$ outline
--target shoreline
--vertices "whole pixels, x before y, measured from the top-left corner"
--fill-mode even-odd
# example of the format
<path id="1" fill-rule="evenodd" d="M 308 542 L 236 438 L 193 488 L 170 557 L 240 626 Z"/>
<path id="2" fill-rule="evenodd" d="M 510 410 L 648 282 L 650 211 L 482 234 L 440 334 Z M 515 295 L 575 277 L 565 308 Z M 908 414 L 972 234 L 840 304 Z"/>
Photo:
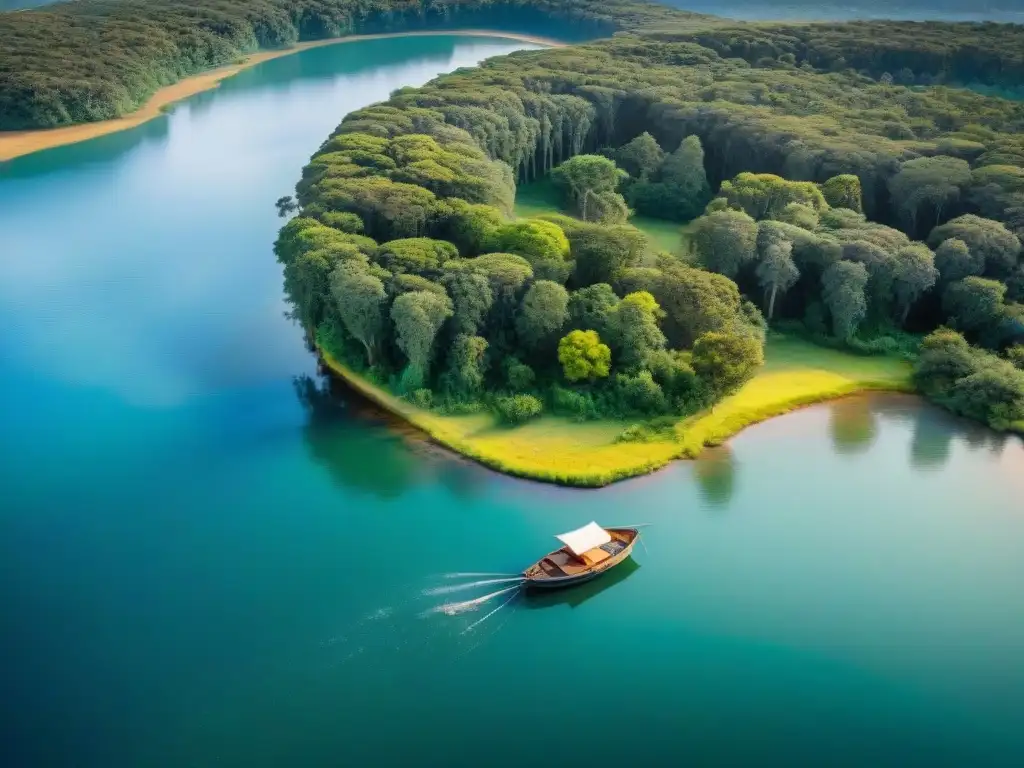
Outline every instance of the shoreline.
<path id="1" fill-rule="evenodd" d="M 222 81 L 261 63 L 314 48 L 360 41 L 409 37 L 450 36 L 465 37 L 487 37 L 520 41 L 551 47 L 564 47 L 566 43 L 545 37 L 492 30 L 467 29 L 463 30 L 427 30 L 347 36 L 298 43 L 290 48 L 262 51 L 250 54 L 240 63 L 220 67 L 189 77 L 157 90 L 144 105 L 134 112 L 115 119 L 51 128 L 0 132 L 0 163 L 48 149 L 77 143 L 109 134 L 131 129 L 165 114 L 167 107 L 202 92 L 218 87 Z"/>
<path id="2" fill-rule="evenodd" d="M 571 487 L 603 487 L 618 481 L 653 473 L 674 461 L 695 459 L 707 448 L 719 446 L 748 427 L 805 407 L 852 396 L 879 393 L 917 394 L 909 380 L 845 380 L 828 375 L 808 382 L 805 371 L 783 382 L 777 381 L 787 373 L 766 373 L 761 385 L 768 379 L 767 394 L 759 398 L 741 398 L 742 390 L 718 404 L 717 411 L 707 411 L 681 420 L 676 427 L 676 439 L 641 443 L 614 443 L 592 447 L 580 444 L 568 467 L 558 468 L 556 457 L 542 456 L 540 447 L 534 447 L 529 455 L 512 455 L 497 445 L 505 442 L 499 432 L 496 442 L 479 439 L 481 432 L 492 432 L 493 428 L 467 430 L 460 417 L 447 417 L 419 409 L 366 380 L 318 346 L 316 350 L 323 367 L 365 398 L 420 431 L 444 448 L 493 470 L 519 478 Z M 609 448 L 614 457 L 610 463 L 606 454 Z M 569 429 L 582 428 L 582 424 L 572 424 Z M 529 428 L 526 424 L 508 432 Z"/>

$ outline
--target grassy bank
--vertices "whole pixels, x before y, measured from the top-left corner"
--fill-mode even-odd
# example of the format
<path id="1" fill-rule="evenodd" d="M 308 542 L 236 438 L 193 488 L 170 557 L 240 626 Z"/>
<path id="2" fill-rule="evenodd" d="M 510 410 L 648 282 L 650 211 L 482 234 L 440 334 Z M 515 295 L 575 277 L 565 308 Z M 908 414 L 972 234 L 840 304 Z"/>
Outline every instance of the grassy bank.
<path id="1" fill-rule="evenodd" d="M 680 255 L 689 250 L 688 226 L 674 222 L 642 216 L 632 216 L 628 222 L 641 230 L 650 240 L 652 253 L 666 251 L 675 255 Z M 515 207 L 515 214 L 522 218 L 554 213 L 563 213 L 561 194 L 548 179 L 519 185 L 516 192 Z"/>
<path id="2" fill-rule="evenodd" d="M 521 426 L 507 427 L 498 424 L 492 415 L 444 416 L 422 410 L 366 381 L 325 352 L 322 356 L 326 365 L 369 399 L 408 420 L 441 444 L 484 465 L 511 475 L 566 485 L 594 487 L 653 471 L 677 458 L 695 457 L 705 446 L 716 445 L 750 425 L 812 403 L 864 391 L 911 391 L 908 365 L 892 358 L 858 356 L 819 347 L 790 337 L 772 337 L 767 348 L 767 362 L 763 370 L 734 395 L 717 404 L 714 410 L 680 421 L 673 436 L 651 442 L 615 443 L 616 438 L 629 423 L 613 421 L 578 423 L 555 416 L 545 416 Z"/>

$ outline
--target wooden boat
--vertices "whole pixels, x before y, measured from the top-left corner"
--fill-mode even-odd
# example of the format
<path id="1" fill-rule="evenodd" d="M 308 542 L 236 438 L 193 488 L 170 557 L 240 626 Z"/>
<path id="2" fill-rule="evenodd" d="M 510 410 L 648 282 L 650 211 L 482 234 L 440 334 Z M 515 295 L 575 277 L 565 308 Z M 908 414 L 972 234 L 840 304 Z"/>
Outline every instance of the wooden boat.
<path id="1" fill-rule="evenodd" d="M 552 552 L 522 572 L 526 588 L 553 589 L 571 586 L 589 581 L 628 559 L 640 534 L 638 528 L 603 528 L 593 521 L 585 527 L 556 536 L 565 546 Z"/>

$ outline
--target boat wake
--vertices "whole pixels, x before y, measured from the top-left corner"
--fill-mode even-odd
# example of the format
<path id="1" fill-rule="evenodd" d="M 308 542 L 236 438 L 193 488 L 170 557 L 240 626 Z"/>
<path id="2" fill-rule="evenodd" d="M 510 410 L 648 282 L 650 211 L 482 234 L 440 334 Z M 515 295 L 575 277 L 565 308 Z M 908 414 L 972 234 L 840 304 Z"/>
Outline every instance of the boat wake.
<path id="1" fill-rule="evenodd" d="M 438 613 L 442 613 L 451 616 L 469 611 L 476 610 L 485 603 L 501 595 L 520 590 L 522 584 L 520 583 L 477 598 L 465 601 L 444 603 L 434 607 L 425 612 L 424 615 L 429 615 Z"/>
<path id="2" fill-rule="evenodd" d="M 454 663 L 486 644 L 503 629 L 517 606 L 525 579 L 520 574 L 474 572 L 433 576 L 434 584 L 418 585 L 413 589 L 399 590 L 404 596 L 344 621 L 329 638 L 320 643 L 323 668 L 332 669 L 357 663 L 362 667 L 393 668 L 398 661 L 394 655 L 399 653 L 410 661 L 417 656 L 427 657 L 434 666 L 439 662 Z M 443 599 L 449 595 L 474 590 L 486 593 L 465 600 Z M 505 617 L 505 621 L 492 621 L 500 613 Z M 462 583 L 453 583 L 457 579 L 471 579 Z"/>
<path id="3" fill-rule="evenodd" d="M 482 624 L 505 607 L 511 602 L 521 595 L 518 591 L 487 614 L 471 624 L 462 631 L 462 634 L 466 634 Z"/>
<path id="4" fill-rule="evenodd" d="M 448 585 L 424 589 L 423 594 L 428 596 L 432 596 L 446 594 L 478 588 L 484 586 L 515 581 L 521 582 L 525 579 L 521 576 L 511 576 L 509 577 L 480 580 L 463 584 L 453 585 Z"/>

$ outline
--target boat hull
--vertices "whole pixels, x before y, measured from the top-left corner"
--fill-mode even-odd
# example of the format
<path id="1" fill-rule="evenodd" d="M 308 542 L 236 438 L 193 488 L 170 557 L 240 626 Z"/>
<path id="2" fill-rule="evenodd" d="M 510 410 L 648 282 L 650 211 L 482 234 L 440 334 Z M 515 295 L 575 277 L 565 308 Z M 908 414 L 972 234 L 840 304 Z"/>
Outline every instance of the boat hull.
<path id="1" fill-rule="evenodd" d="M 546 576 L 542 578 L 530 577 L 530 568 L 523 574 L 527 577 L 523 585 L 527 590 L 546 591 L 567 588 L 588 582 L 602 575 L 629 558 L 639 537 L 639 531 L 631 530 L 632 536 L 622 549 L 613 556 L 582 573 L 559 576 Z"/>

